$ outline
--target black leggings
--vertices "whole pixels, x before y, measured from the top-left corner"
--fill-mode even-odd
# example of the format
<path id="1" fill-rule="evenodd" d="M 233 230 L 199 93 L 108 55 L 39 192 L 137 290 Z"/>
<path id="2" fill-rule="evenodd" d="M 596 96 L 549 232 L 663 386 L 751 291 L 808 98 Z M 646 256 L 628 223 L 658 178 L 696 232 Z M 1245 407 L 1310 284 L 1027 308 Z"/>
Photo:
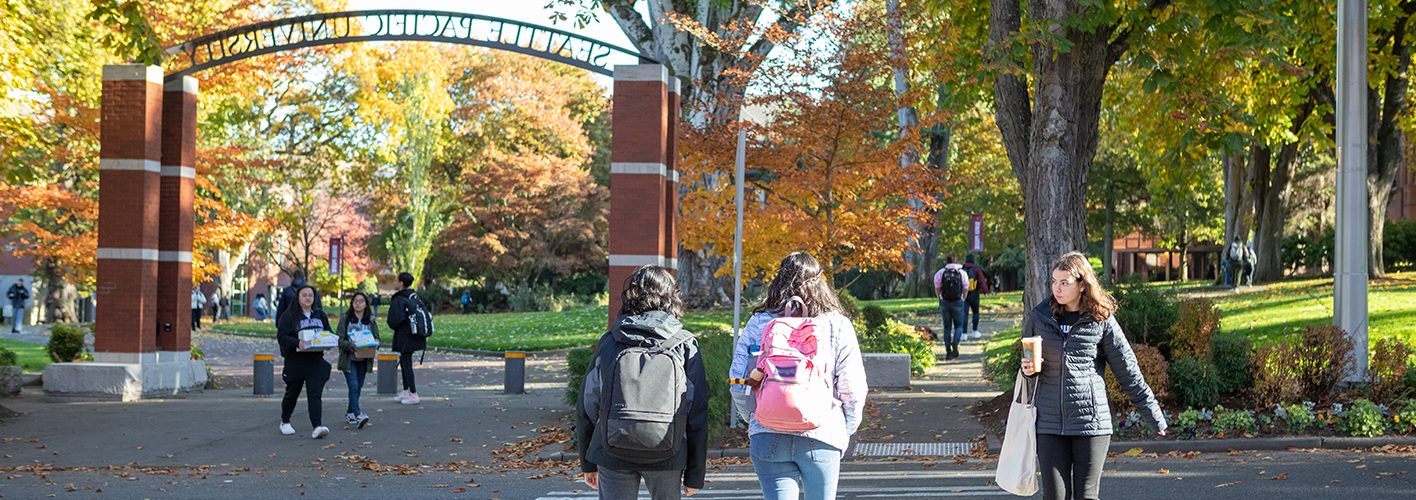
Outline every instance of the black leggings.
<path id="1" fill-rule="evenodd" d="M 980 298 L 973 295 L 971 299 L 965 299 L 972 317 L 972 331 L 978 331 L 978 327 L 980 312 Z"/>
<path id="2" fill-rule="evenodd" d="M 402 376 L 402 383 L 403 389 L 407 390 L 411 393 L 416 394 L 415 379 L 414 377 L 412 356 L 413 352 L 400 353 L 399 364 Z"/>
<path id="3" fill-rule="evenodd" d="M 1038 433 L 1037 438 L 1037 450 L 1041 475 L 1040 483 L 1044 500 L 1099 500 L 1099 484 L 1110 441 L 1110 436 L 1064 436 Z"/>
<path id="4" fill-rule="evenodd" d="M 282 412 L 281 417 L 282 423 L 289 423 L 297 403 L 302 387 L 305 388 L 310 420 L 313 427 L 318 427 L 322 425 L 322 390 L 330 378 L 331 370 L 330 364 L 322 359 L 306 364 L 300 361 L 288 359 L 282 373 L 282 378 L 286 384 L 286 389 L 282 403 Z"/>

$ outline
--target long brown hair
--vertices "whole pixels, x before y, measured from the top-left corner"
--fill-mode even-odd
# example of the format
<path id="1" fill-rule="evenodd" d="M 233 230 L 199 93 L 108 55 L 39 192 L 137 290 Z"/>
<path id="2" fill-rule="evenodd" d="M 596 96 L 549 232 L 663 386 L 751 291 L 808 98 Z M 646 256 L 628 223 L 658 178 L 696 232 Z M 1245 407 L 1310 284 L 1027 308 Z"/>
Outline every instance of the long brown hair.
<path id="1" fill-rule="evenodd" d="M 833 289 L 825 280 L 819 262 L 809 254 L 797 251 L 783 259 L 776 274 L 771 281 L 767 294 L 762 303 L 754 309 L 754 313 L 761 313 L 783 309 L 784 305 L 793 297 L 799 297 L 805 303 L 809 316 L 816 317 L 832 312 L 841 312 L 843 309 Z"/>
<path id="2" fill-rule="evenodd" d="M 664 311 L 680 319 L 684 314 L 680 290 L 672 273 L 666 268 L 655 265 L 645 265 L 634 272 L 625 282 L 625 287 L 622 293 L 622 307 L 618 315 L 636 315 L 651 311 Z"/>
<path id="3" fill-rule="evenodd" d="M 1059 257 L 1052 268 L 1053 271 L 1061 270 L 1070 274 L 1082 288 L 1079 303 L 1079 312 L 1099 322 L 1104 321 L 1111 316 L 1117 308 L 1117 302 L 1102 287 L 1085 255 L 1079 252 L 1073 251 Z M 1054 317 L 1061 318 L 1067 313 L 1065 307 L 1053 298 L 1051 306 Z"/>

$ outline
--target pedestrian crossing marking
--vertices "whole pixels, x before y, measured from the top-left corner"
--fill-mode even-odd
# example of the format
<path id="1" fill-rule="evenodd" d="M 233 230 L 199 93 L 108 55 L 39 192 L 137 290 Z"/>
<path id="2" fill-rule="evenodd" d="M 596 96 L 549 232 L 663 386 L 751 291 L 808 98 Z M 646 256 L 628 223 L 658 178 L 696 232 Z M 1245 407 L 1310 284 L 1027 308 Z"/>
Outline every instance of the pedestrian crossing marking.
<path id="1" fill-rule="evenodd" d="M 855 455 L 872 456 L 899 456 L 903 455 L 926 456 L 944 456 L 967 455 L 975 445 L 974 443 L 949 443 L 931 442 L 929 443 L 858 443 L 855 447 Z"/>

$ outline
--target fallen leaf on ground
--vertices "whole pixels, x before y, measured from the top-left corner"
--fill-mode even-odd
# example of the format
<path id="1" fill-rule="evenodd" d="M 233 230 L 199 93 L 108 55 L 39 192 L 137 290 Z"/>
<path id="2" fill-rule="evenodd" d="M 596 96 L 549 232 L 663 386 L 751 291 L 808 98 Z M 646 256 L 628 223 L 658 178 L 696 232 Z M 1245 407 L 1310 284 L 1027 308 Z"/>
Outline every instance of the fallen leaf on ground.
<path id="1" fill-rule="evenodd" d="M 1223 487 L 1245 483 L 1245 481 L 1236 481 L 1230 483 L 1220 484 L 1215 486 L 1216 488 Z"/>
<path id="2" fill-rule="evenodd" d="M 1287 476 L 1287 473 L 1285 472 L 1271 478 L 1269 479 L 1276 480 L 1286 480 Z"/>

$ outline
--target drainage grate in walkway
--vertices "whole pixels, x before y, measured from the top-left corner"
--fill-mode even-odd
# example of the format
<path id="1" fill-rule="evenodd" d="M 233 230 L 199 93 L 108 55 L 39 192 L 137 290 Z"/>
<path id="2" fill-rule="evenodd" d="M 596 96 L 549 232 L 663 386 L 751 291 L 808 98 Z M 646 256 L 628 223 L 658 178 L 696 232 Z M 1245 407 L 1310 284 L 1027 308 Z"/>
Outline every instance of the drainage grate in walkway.
<path id="1" fill-rule="evenodd" d="M 927 456 L 948 456 L 968 454 L 974 445 L 973 443 L 944 443 L 932 442 L 930 443 L 860 443 L 855 446 L 855 455 L 872 456 L 904 456 L 908 455 Z"/>

